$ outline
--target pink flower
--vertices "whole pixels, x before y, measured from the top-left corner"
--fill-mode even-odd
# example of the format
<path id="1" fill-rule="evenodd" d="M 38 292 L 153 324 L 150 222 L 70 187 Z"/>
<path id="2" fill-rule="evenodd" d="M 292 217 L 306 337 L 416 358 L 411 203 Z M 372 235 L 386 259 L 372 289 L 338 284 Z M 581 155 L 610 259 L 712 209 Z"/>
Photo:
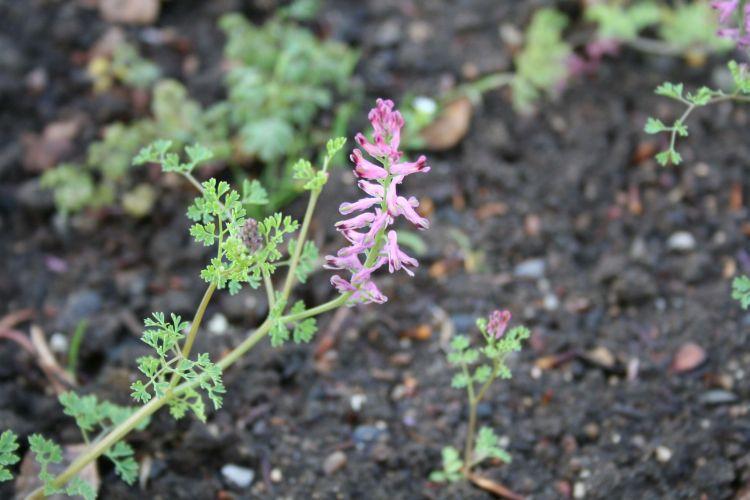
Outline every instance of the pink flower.
<path id="1" fill-rule="evenodd" d="M 398 163 L 391 166 L 390 170 L 391 174 L 398 175 L 407 175 L 418 172 L 427 172 L 431 169 L 426 164 L 426 157 L 421 155 L 416 162 L 410 162 Z"/>
<path id="2" fill-rule="evenodd" d="M 348 304 L 376 302 L 381 304 L 387 300 L 372 280 L 372 274 L 388 262 L 388 270 L 392 273 L 401 269 L 413 276 L 412 268 L 418 266 L 418 261 L 399 249 L 396 231 L 389 229 L 401 215 L 419 229 L 429 228 L 429 221 L 417 213 L 418 202 L 416 198 L 400 196 L 397 191 L 407 176 L 418 173 L 425 173 L 430 170 L 425 157 L 420 155 L 415 162 L 401 161 L 403 154 L 399 149 L 403 119 L 390 100 L 378 99 L 368 116 L 373 128 L 372 142 L 360 133 L 354 138 L 361 149 L 353 149 L 350 159 L 354 164 L 354 173 L 360 179 L 357 186 L 369 196 L 353 202 L 340 204 L 339 212 L 346 216 L 359 211 L 360 214 L 336 223 L 336 228 L 348 240 L 349 245 L 339 250 L 335 256 L 326 256 L 326 268 L 349 271 L 352 277 L 347 280 L 338 275 L 332 277 L 331 282 L 341 294 L 349 294 Z M 363 149 L 375 162 L 364 157 Z"/>
<path id="3" fill-rule="evenodd" d="M 719 12 L 719 22 L 723 23 L 727 23 L 735 12 L 739 4 L 739 0 L 719 0 L 711 2 L 711 7 Z"/>
<path id="4" fill-rule="evenodd" d="M 490 314 L 487 326 L 487 333 L 496 339 L 502 338 L 512 317 L 510 312 L 506 310 L 501 311 L 497 310 Z"/>
<path id="5" fill-rule="evenodd" d="M 370 180 L 387 178 L 388 174 L 385 169 L 374 164 L 365 159 L 364 158 L 360 150 L 354 149 L 350 158 L 355 164 L 355 172 L 359 177 Z"/>
<path id="6" fill-rule="evenodd" d="M 389 267 L 389 272 L 391 273 L 402 268 L 411 276 L 415 275 L 411 270 L 406 267 L 407 265 L 417 267 L 418 263 L 417 261 L 400 250 L 397 241 L 397 233 L 392 230 L 388 232 L 387 242 L 384 248 L 387 255 L 387 259 Z"/>
<path id="7" fill-rule="evenodd" d="M 731 40 L 742 46 L 750 46 L 750 4 L 746 5 L 741 13 L 739 9 L 739 0 L 718 0 L 711 3 L 712 7 L 719 12 L 719 22 L 725 25 L 716 32 L 719 37 Z M 732 21 L 736 14 L 740 14 L 739 27 Z"/>

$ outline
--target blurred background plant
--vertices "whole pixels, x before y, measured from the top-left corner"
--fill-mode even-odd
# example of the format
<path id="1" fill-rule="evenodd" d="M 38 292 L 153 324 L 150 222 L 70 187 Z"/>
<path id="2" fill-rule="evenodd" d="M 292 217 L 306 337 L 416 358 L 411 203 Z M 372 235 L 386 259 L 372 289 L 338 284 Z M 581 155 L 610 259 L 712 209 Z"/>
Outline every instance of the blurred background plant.
<path id="1" fill-rule="evenodd" d="M 465 118 L 466 127 L 446 127 L 440 122 L 446 118 L 456 121 L 461 114 L 471 114 L 472 104 L 476 106 L 485 92 L 507 86 L 511 89 L 511 100 L 515 111 L 524 114 L 533 113 L 544 101 L 558 98 L 570 83 L 577 78 L 593 75 L 598 71 L 605 57 L 618 56 L 623 46 L 649 55 L 682 57 L 692 66 L 702 66 L 709 55 L 730 50 L 733 44 L 714 35 L 719 25 L 716 14 L 708 3 L 701 0 L 669 2 L 661 0 L 584 0 L 579 8 L 568 11 L 551 7 L 539 9 L 534 12 L 524 33 L 500 33 L 505 41 L 514 47 L 515 54 L 511 71 L 480 75 L 437 98 L 418 96 L 409 99 L 403 107 L 411 128 L 409 137 L 417 138 L 406 144 L 407 149 L 429 148 L 438 150 L 453 147 L 461 139 L 445 140 L 445 130 L 456 130 L 465 134 L 470 120 Z M 568 27 L 584 24 L 583 30 L 575 29 L 575 36 L 566 37 Z M 464 100 L 464 106 L 455 105 Z"/>
<path id="2" fill-rule="evenodd" d="M 89 145 L 85 159 L 78 163 L 64 163 L 44 172 L 41 185 L 52 190 L 57 209 L 64 215 L 119 203 L 125 212 L 136 218 L 148 215 L 158 194 L 152 183 L 138 183 L 132 173 L 131 158 L 144 146 L 159 138 L 170 140 L 175 151 L 190 143 L 199 143 L 214 151 L 213 165 L 227 165 L 238 182 L 250 177 L 260 177 L 273 194 L 263 211 L 273 211 L 294 199 L 302 190 L 292 178 L 291 161 L 319 148 L 330 135 L 344 135 L 351 114 L 362 93 L 350 78 L 360 56 L 356 51 L 339 42 L 319 39 L 311 30 L 299 23 L 314 16 L 317 6 L 312 0 L 299 0 L 278 12 L 261 26 L 256 26 L 238 14 L 227 14 L 218 22 L 226 37 L 224 52 L 228 68 L 225 81 L 226 98 L 206 107 L 191 98 L 186 88 L 176 80 L 159 78 L 159 68 L 140 55 L 135 46 L 122 42 L 107 55 L 94 56 L 87 68 L 96 92 L 106 92 L 116 86 L 152 89 L 150 116 L 129 122 L 112 123 L 105 128 L 102 139 Z"/>

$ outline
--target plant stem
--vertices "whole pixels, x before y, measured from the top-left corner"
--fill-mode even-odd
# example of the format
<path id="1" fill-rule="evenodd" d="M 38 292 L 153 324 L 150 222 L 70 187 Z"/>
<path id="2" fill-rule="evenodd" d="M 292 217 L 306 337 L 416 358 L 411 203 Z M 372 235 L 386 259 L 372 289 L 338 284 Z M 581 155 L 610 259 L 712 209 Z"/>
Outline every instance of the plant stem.
<path id="1" fill-rule="evenodd" d="M 481 387 L 478 393 L 474 392 L 474 387 L 472 381 L 467 385 L 467 389 L 469 397 L 469 422 L 467 430 L 464 453 L 464 462 L 463 473 L 468 477 L 475 462 L 473 459 L 474 449 L 474 438 L 476 430 L 477 414 L 477 409 L 478 405 L 482 400 L 490 386 L 497 376 L 501 363 L 499 360 L 493 360 L 493 369 L 490 376 Z M 465 364 L 462 362 L 462 370 L 468 379 L 468 370 Z"/>
<path id="2" fill-rule="evenodd" d="M 467 391 L 469 403 L 469 421 L 465 440 L 464 453 L 464 462 L 463 471 L 464 475 L 468 476 L 470 472 L 473 452 L 473 440 L 476 424 L 476 408 L 477 400 L 475 396 L 474 385 L 469 373 L 466 363 L 462 361 L 461 363 L 461 367 L 463 374 L 467 381 Z"/>
<path id="3" fill-rule="evenodd" d="M 185 341 L 181 350 L 181 358 L 188 358 L 204 316 L 207 307 L 216 288 L 216 283 L 211 283 L 205 292 L 197 310 Z M 170 382 L 170 388 L 174 388 L 180 377 L 179 371 L 175 371 Z"/>
<path id="4" fill-rule="evenodd" d="M 311 191 L 300 232 L 295 244 L 294 253 L 291 257 L 289 266 L 282 292 L 282 298 L 287 300 L 296 279 L 295 274 L 307 235 L 317 200 L 320 194 L 320 189 Z"/>
<path id="5" fill-rule="evenodd" d="M 267 299 L 268 303 L 268 307 L 269 311 L 274 307 L 275 301 L 274 289 L 272 281 L 268 272 L 264 270 L 263 272 L 264 286 L 266 290 Z"/>
<path id="6" fill-rule="evenodd" d="M 465 476 L 469 475 L 471 470 L 472 464 L 474 434 L 476 430 L 477 410 L 477 405 L 478 401 L 470 398 L 469 409 L 469 421 L 467 429 L 464 452 L 464 459 L 463 472 Z"/>

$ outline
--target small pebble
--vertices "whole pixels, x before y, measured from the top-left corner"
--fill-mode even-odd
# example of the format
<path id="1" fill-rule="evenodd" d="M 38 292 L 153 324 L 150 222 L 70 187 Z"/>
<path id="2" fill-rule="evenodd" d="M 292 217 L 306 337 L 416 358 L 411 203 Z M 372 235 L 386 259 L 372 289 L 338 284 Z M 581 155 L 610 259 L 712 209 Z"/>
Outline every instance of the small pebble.
<path id="1" fill-rule="evenodd" d="M 281 482 L 281 481 L 283 477 L 281 470 L 278 468 L 274 468 L 270 473 L 270 477 L 271 481 L 277 483 Z"/>
<path id="2" fill-rule="evenodd" d="M 664 463 L 668 462 L 672 456 L 672 451 L 668 448 L 664 446 L 658 446 L 655 451 L 655 455 L 658 462 Z"/>
<path id="3" fill-rule="evenodd" d="M 696 245 L 696 241 L 691 233 L 684 231 L 680 231 L 671 235 L 667 243 L 668 249 L 677 252 L 688 252 L 693 250 Z"/>
<path id="4" fill-rule="evenodd" d="M 704 392 L 699 398 L 701 403 L 708 405 L 715 405 L 730 404 L 735 402 L 739 399 L 734 393 L 724 390 L 717 389 Z"/>
<path id="5" fill-rule="evenodd" d="M 543 277 L 546 269 L 546 262 L 542 259 L 529 259 L 518 264 L 514 269 L 514 276 L 522 278 L 538 279 Z"/>
<path id="6" fill-rule="evenodd" d="M 595 423 L 592 422 L 585 425 L 583 429 L 585 434 L 589 439 L 594 440 L 598 438 L 600 433 L 599 426 Z"/>
<path id="7" fill-rule="evenodd" d="M 326 458 L 324 462 L 323 467 L 325 474 L 330 475 L 334 473 L 339 470 L 345 466 L 347 462 L 347 458 L 346 454 L 341 451 L 335 451 Z"/>
<path id="8" fill-rule="evenodd" d="M 217 313 L 211 317 L 207 325 L 209 332 L 215 335 L 222 335 L 226 333 L 229 326 L 227 318 L 222 313 Z"/>
<path id="9" fill-rule="evenodd" d="M 360 412 L 364 404 L 366 403 L 367 399 L 366 395 L 362 394 L 355 394 L 350 397 L 350 406 L 353 412 Z"/>
<path id="10" fill-rule="evenodd" d="M 706 351 L 700 346 L 693 342 L 687 342 L 680 347 L 673 358 L 672 365 L 672 370 L 677 373 L 684 373 L 693 370 L 702 364 L 706 359 Z"/>
<path id="11" fill-rule="evenodd" d="M 52 351 L 58 353 L 67 353 L 69 344 L 67 338 L 63 333 L 57 332 L 52 334 L 49 344 Z"/>
<path id="12" fill-rule="evenodd" d="M 241 488 L 247 488 L 252 484 L 255 474 L 253 470 L 233 464 L 227 464 L 222 467 L 221 472 L 225 480 Z"/>
<path id="13" fill-rule="evenodd" d="M 585 498 L 586 494 L 586 488 L 584 483 L 580 482 L 576 482 L 574 485 L 573 490 L 573 497 L 577 499 L 581 499 Z"/>

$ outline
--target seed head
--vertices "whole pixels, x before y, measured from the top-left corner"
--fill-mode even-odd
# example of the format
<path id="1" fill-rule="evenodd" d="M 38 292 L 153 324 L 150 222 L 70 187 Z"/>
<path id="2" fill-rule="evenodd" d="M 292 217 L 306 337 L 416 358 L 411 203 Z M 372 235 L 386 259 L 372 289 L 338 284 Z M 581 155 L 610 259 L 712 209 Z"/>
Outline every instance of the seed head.
<path id="1" fill-rule="evenodd" d="M 257 251 L 262 247 L 263 241 L 258 229 L 258 221 L 252 218 L 248 218 L 243 225 L 240 234 L 242 241 L 250 253 L 253 253 Z"/>

